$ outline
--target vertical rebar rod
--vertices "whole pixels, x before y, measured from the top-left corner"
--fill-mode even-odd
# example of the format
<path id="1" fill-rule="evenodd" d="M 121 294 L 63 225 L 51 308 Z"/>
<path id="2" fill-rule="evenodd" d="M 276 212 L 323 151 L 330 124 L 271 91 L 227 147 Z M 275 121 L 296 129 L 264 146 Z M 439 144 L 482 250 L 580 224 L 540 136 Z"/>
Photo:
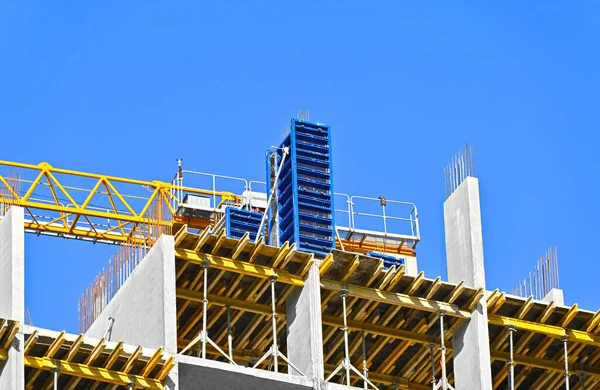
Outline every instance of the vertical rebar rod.
<path id="1" fill-rule="evenodd" d="M 202 358 L 206 360 L 207 328 L 207 308 L 208 304 L 207 293 L 207 278 L 208 264 L 205 262 L 203 265 L 203 310 L 202 343 Z"/>
<path id="2" fill-rule="evenodd" d="M 440 342 L 441 360 L 442 382 L 442 390 L 448 390 L 448 385 L 446 373 L 446 351 L 444 337 L 444 314 L 442 311 L 439 316 L 440 316 Z"/>
<path id="3" fill-rule="evenodd" d="M 346 373 L 346 377 L 347 385 L 349 386 L 351 385 L 350 376 L 350 361 L 349 356 L 348 339 L 347 316 L 346 300 L 347 294 L 347 290 L 342 290 L 341 294 L 343 307 L 343 319 L 344 329 L 343 327 L 344 336 L 345 362 L 344 364 Z"/>
<path id="4" fill-rule="evenodd" d="M 365 332 L 364 330 L 360 333 L 362 333 L 362 344 L 363 364 L 363 376 L 368 379 L 367 357 L 366 348 L 366 339 Z M 368 389 L 368 384 L 366 380 L 364 380 L 364 390 Z"/>
<path id="5" fill-rule="evenodd" d="M 271 284 L 272 306 L 272 322 L 273 352 L 273 357 L 274 371 L 278 373 L 278 356 L 277 335 L 276 312 L 276 305 L 275 307 L 276 302 L 275 287 L 276 277 L 272 276 L 271 279 Z"/>
<path id="6" fill-rule="evenodd" d="M 232 339 L 233 338 L 232 333 L 231 322 L 230 311 L 230 307 L 228 306 L 226 307 L 227 311 L 227 326 L 228 332 L 227 330 L 228 338 L 228 350 L 230 359 L 233 360 L 233 356 Z"/>
<path id="7" fill-rule="evenodd" d="M 564 337 L 563 340 L 564 357 L 565 373 L 565 389 L 568 390 L 570 389 L 569 379 L 570 375 L 569 373 L 568 358 L 568 347 L 567 343 L 568 341 L 567 337 Z"/>
<path id="8" fill-rule="evenodd" d="M 507 363 L 509 367 L 509 388 L 510 390 L 514 390 L 514 355 L 513 334 L 516 330 L 514 326 L 510 326 L 508 327 L 509 337 L 509 360 Z"/>

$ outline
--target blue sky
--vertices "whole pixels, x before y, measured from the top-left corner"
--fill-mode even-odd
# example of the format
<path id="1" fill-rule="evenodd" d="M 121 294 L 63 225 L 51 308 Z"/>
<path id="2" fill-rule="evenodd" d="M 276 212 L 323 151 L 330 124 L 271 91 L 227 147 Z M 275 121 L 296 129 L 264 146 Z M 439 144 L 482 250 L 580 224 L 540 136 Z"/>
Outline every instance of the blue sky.
<path id="1" fill-rule="evenodd" d="M 303 107 L 310 109 L 312 119 L 332 125 L 336 191 L 416 202 L 420 211 L 422 241 L 418 248 L 419 264 L 428 277 L 446 276 L 443 224 L 443 166 L 465 141 L 476 145 L 478 175 L 480 179 L 487 287 L 508 290 L 533 267 L 537 257 L 551 245 L 558 246 L 561 282 L 568 302 L 593 311 L 600 307 L 600 295 L 593 290 L 600 270 L 595 250 L 599 235 L 598 172 L 600 77 L 600 3 L 595 1 L 491 2 L 274 2 L 4 2 L 0 2 L 0 159 L 31 163 L 46 161 L 58 167 L 151 180 L 170 180 L 178 157 L 184 158 L 185 168 L 264 180 L 264 150 L 279 142 L 289 119 Z M 77 299 L 115 248 L 28 235 L 26 239 L 26 302 L 35 325 L 77 332 Z"/>

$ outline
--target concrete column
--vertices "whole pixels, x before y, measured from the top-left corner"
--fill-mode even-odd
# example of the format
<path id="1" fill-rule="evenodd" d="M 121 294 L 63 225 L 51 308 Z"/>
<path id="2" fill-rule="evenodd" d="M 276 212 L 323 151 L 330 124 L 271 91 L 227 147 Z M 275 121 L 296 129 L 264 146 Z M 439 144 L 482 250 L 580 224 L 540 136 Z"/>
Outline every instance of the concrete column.
<path id="1" fill-rule="evenodd" d="M 308 377 L 314 379 L 317 383 L 324 379 L 324 369 L 321 306 L 320 278 L 317 261 L 308 272 L 304 286 L 296 289 L 288 298 L 286 304 L 287 336 L 287 351 L 289 360 Z M 298 375 L 295 370 L 290 369 L 290 373 Z"/>
<path id="2" fill-rule="evenodd" d="M 464 280 L 466 286 L 474 288 L 485 288 L 485 279 L 480 204 L 478 179 L 473 177 L 467 177 L 457 189 L 450 196 L 444 204 L 444 216 L 448 275 L 448 280 L 454 284 Z M 473 312 L 470 320 L 462 323 L 453 334 L 455 389 L 473 389 L 492 390 L 488 321 L 486 299 L 482 298 Z"/>
<path id="3" fill-rule="evenodd" d="M 542 301 L 550 303 L 550 302 L 554 302 L 556 306 L 564 306 L 564 293 L 562 289 L 554 288 L 553 287 L 548 293 L 542 300 Z"/>
<path id="4" fill-rule="evenodd" d="M 12 206 L 8 212 L 0 221 L 0 318 L 19 321 L 22 326 L 24 322 L 24 210 L 19 207 Z M 22 330 L 20 330 L 8 350 L 8 359 L 0 362 L 0 389 L 24 389 L 24 383 L 24 340 Z"/>

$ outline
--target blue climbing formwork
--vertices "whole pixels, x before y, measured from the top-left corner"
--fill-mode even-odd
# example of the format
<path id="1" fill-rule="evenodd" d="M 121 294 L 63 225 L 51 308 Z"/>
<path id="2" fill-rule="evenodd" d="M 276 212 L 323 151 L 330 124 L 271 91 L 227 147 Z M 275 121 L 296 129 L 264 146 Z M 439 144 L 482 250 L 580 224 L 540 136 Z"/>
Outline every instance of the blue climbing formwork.
<path id="1" fill-rule="evenodd" d="M 226 236 L 231 238 L 240 239 L 247 231 L 249 234 L 249 238 L 251 241 L 255 241 L 261 223 L 262 215 L 261 213 L 240 209 L 233 207 L 227 207 L 225 210 L 225 222 Z M 264 226 L 262 230 L 264 231 Z"/>
<path id="2" fill-rule="evenodd" d="M 384 269 L 388 269 L 393 266 L 398 267 L 405 264 L 404 258 L 394 255 L 385 253 L 373 252 L 367 252 L 366 255 L 369 256 L 382 259 L 383 261 Z"/>
<path id="3" fill-rule="evenodd" d="M 330 126 L 296 119 L 292 119 L 290 132 L 286 137 L 277 151 L 277 167 L 281 166 L 281 161 L 284 155 L 283 149 L 288 147 L 289 153 L 285 159 L 277 180 L 277 195 L 279 238 L 279 245 L 287 241 L 291 244 L 295 243 L 298 248 L 311 252 L 324 255 L 330 252 L 335 246 L 335 234 L 333 206 L 333 189 Z"/>

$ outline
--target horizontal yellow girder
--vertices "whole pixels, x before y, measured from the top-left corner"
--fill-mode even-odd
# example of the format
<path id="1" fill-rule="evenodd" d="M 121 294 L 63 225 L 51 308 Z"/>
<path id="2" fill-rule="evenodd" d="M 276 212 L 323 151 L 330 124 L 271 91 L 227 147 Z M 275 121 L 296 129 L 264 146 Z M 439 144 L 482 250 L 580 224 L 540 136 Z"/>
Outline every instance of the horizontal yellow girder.
<path id="1" fill-rule="evenodd" d="M 336 281 L 327 280 L 321 279 L 321 288 L 336 292 L 345 290 L 349 296 L 350 296 L 393 305 L 401 306 L 434 313 L 440 312 L 450 316 L 467 319 L 471 317 L 470 311 L 460 310 L 457 305 L 451 304 L 445 302 L 432 300 L 408 295 L 404 294 L 391 292 L 378 289 L 359 286 Z"/>
<path id="2" fill-rule="evenodd" d="M 364 331 L 371 334 L 400 339 L 425 344 L 429 343 L 430 339 L 428 335 L 372 324 L 352 320 L 348 320 L 347 323 L 349 329 Z M 210 294 L 207 297 L 209 303 L 221 306 L 228 306 L 232 308 L 263 315 L 270 315 L 272 306 Z M 203 302 L 203 293 L 182 288 L 176 288 L 176 297 L 197 302 Z M 327 315 L 322 315 L 322 324 L 338 327 L 343 327 L 343 319 L 338 317 Z M 280 306 L 276 306 L 276 313 L 285 317 L 286 313 L 285 307 Z"/>
<path id="3" fill-rule="evenodd" d="M 562 328 L 562 327 L 532 322 L 493 314 L 488 314 L 488 320 L 490 324 L 501 326 L 514 326 L 517 330 L 528 331 L 545 335 L 553 338 L 562 339 L 566 337 L 568 341 L 573 342 L 596 346 L 600 346 L 600 336 L 588 332 Z"/>
<path id="4" fill-rule="evenodd" d="M 541 358 L 537 358 L 521 355 L 513 355 L 513 360 L 515 364 L 538 368 L 559 373 L 564 373 L 565 367 L 563 361 L 555 361 Z M 509 361 L 509 352 L 491 351 L 491 356 L 493 360 L 504 361 Z M 580 365 L 570 361 L 569 364 L 569 370 L 572 375 L 576 375 L 580 373 Z M 585 375 L 600 377 L 600 370 L 586 366 L 585 371 Z"/>
<path id="5" fill-rule="evenodd" d="M 61 374 L 64 374 L 87 379 L 124 386 L 133 384 L 133 388 L 152 389 L 156 389 L 161 390 L 165 388 L 161 380 L 145 378 L 140 376 L 128 374 L 121 372 L 95 367 L 88 365 L 41 357 L 25 356 L 24 358 L 25 366 L 42 370 L 51 371 L 57 368 Z"/>
<path id="6" fill-rule="evenodd" d="M 208 263 L 209 267 L 264 279 L 268 279 L 275 276 L 279 282 L 296 286 L 303 286 L 304 282 L 303 278 L 299 276 L 291 274 L 285 270 L 273 268 L 243 261 L 233 260 L 229 258 L 207 254 L 199 253 L 191 250 L 183 249 L 175 249 L 175 257 L 197 264 L 203 264 L 205 260 Z"/>
<path id="7" fill-rule="evenodd" d="M 1 349 L 0 350 L 0 361 L 2 361 L 7 360 L 8 356 L 8 354 L 7 350 Z"/>

